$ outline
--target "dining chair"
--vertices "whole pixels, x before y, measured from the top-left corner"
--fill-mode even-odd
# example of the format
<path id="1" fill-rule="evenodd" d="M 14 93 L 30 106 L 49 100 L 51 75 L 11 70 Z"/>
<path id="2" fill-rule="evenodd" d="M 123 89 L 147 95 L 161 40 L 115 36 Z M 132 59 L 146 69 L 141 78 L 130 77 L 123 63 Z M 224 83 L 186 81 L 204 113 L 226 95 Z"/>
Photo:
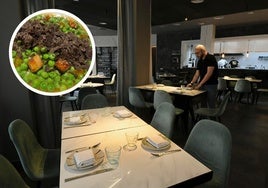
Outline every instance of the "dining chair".
<path id="1" fill-rule="evenodd" d="M 108 102 L 105 96 L 101 94 L 97 94 L 99 93 L 95 94 L 90 94 L 84 97 L 81 104 L 81 110 L 88 109 L 102 108 L 105 107 L 109 106 Z"/>
<path id="2" fill-rule="evenodd" d="M 221 117 L 225 111 L 227 105 L 230 97 L 231 92 L 229 90 L 227 94 L 225 94 L 225 95 L 219 106 L 216 108 L 200 108 L 195 111 L 196 117 L 196 121 L 197 121 L 202 117 L 214 118 L 220 122 L 221 121 Z"/>
<path id="3" fill-rule="evenodd" d="M 155 112 L 152 120 L 150 124 L 152 126 L 164 135 L 169 138 L 171 138 L 172 137 L 174 121 L 175 121 L 175 108 L 173 105 L 173 104 L 166 102 L 162 102 L 157 108 Z"/>
<path id="4" fill-rule="evenodd" d="M 235 86 L 234 90 L 237 94 L 236 95 L 236 99 L 234 100 L 240 102 L 242 98 L 243 94 L 247 94 L 247 102 L 249 105 L 249 96 L 251 93 L 251 85 L 249 81 L 248 80 L 244 80 L 240 79 L 242 80 L 238 80 Z"/>
<path id="5" fill-rule="evenodd" d="M 5 157 L 0 154 L 0 187 L 3 188 L 29 188 L 29 186 L 25 183 L 23 179 L 15 168 Z"/>
<path id="6" fill-rule="evenodd" d="M 256 95 L 255 104 L 257 104 L 259 99 L 260 95 L 265 93 L 268 94 L 268 88 L 258 88 L 256 92 Z"/>
<path id="7" fill-rule="evenodd" d="M 93 87 L 83 87 L 85 88 L 80 88 L 79 93 L 78 91 L 77 104 L 77 108 L 80 110 L 81 109 L 81 105 L 83 98 L 89 94 L 97 94 L 97 90 Z"/>
<path id="8" fill-rule="evenodd" d="M 228 90 L 227 84 L 226 80 L 225 80 L 222 78 L 218 78 L 217 91 L 217 99 L 219 100 L 221 98 L 222 94 L 225 95 L 227 90 Z"/>
<path id="9" fill-rule="evenodd" d="M 110 81 L 108 82 L 104 82 L 105 87 L 105 91 L 107 87 L 110 87 L 112 92 L 112 94 L 115 90 L 115 82 L 116 74 L 113 74 L 113 75 Z"/>
<path id="10" fill-rule="evenodd" d="M 60 107 L 60 112 L 62 111 L 62 107 L 64 102 L 70 102 L 72 109 L 73 110 L 77 110 L 77 104 L 76 106 L 77 97 L 75 96 L 63 95 L 65 96 L 61 96 L 59 97 Z"/>
<path id="11" fill-rule="evenodd" d="M 48 181 L 54 178 L 58 179 L 59 175 L 60 163 L 60 149 L 47 149 L 42 147 L 37 140 L 33 132 L 27 123 L 20 119 L 16 119 L 9 124 L 8 130 L 10 138 L 14 145 L 19 157 L 20 161 L 25 172 L 30 179 L 34 181 L 40 181 L 44 180 Z"/>
<path id="12" fill-rule="evenodd" d="M 213 176 L 211 180 L 197 187 L 228 187 L 229 174 L 230 168 L 231 153 L 232 145 L 232 138 L 230 133 L 227 127 L 220 123 L 210 120 L 200 120 L 194 127 L 191 132 L 189 136 L 185 145 L 184 150 L 190 154 L 209 168 L 213 171 Z"/>
<path id="13" fill-rule="evenodd" d="M 129 87 L 129 102 L 134 108 L 135 113 L 141 118 L 148 123 L 151 121 L 151 111 L 153 108 L 153 103 L 147 102 L 145 100 L 141 91 L 137 88 L 133 87 Z"/>
<path id="14" fill-rule="evenodd" d="M 156 90 L 154 93 L 154 98 L 153 103 L 155 111 L 161 103 L 166 102 L 173 104 L 173 101 L 171 96 L 170 95 L 170 94 L 163 90 Z M 184 110 L 179 108 L 175 108 L 175 112 L 176 116 L 177 116 L 181 115 L 184 111 Z"/>

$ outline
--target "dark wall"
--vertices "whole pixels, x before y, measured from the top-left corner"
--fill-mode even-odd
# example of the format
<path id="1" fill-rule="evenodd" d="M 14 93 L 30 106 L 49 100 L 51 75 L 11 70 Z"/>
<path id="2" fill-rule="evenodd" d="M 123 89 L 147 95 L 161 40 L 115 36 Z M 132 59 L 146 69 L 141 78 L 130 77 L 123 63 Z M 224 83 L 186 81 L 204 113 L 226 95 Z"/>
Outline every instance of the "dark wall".
<path id="1" fill-rule="evenodd" d="M 0 8 L 1 15 L 0 18 L 1 27 L 0 42 L 1 55 L 0 56 L 0 62 L 1 66 L 0 71 L 0 102 L 1 100 L 0 109 L 0 125 L 1 123 L 0 132 L 0 153 L 12 160 L 16 159 L 17 155 L 14 149 L 13 145 L 10 141 L 7 130 L 9 123 L 13 120 L 17 118 L 24 119 L 27 123 L 32 124 L 32 118 L 31 111 L 29 94 L 28 90 L 23 87 L 19 82 L 13 73 L 9 62 L 8 53 L 9 41 L 13 32 L 20 21 L 21 21 L 20 0 L 9 0 L 2 4 Z"/>
<path id="2" fill-rule="evenodd" d="M 165 69 L 162 71 L 165 71 L 175 73 L 180 66 L 180 64 L 178 63 L 174 63 L 173 59 L 172 61 L 173 56 L 177 56 L 180 62 L 181 45 L 181 41 L 186 40 L 192 40 L 199 39 L 200 37 L 200 30 L 198 29 L 199 30 L 195 30 L 183 32 L 173 32 L 158 34 L 157 37 L 157 63 L 155 66 L 157 73 L 161 68 Z"/>

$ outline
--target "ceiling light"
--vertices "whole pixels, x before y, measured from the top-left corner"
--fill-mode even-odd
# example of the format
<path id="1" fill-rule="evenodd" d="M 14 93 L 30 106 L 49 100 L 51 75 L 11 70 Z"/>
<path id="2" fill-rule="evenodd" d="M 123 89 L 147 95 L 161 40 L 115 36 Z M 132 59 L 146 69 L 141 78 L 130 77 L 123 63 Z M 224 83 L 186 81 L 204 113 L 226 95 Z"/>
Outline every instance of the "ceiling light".
<path id="1" fill-rule="evenodd" d="M 214 18 L 215 20 L 219 20 L 224 19 L 224 16 L 215 16 Z"/>
<path id="2" fill-rule="evenodd" d="M 189 18 L 185 17 L 185 21 L 188 21 L 188 19 Z"/>
<path id="3" fill-rule="evenodd" d="M 79 0 L 72 0 L 75 2 L 79 2 Z"/>
<path id="4" fill-rule="evenodd" d="M 191 3 L 197 4 L 202 3 L 205 1 L 203 0 L 191 0 Z"/>
<path id="5" fill-rule="evenodd" d="M 105 22 L 99 22 L 100 25 L 107 25 L 107 23 Z"/>

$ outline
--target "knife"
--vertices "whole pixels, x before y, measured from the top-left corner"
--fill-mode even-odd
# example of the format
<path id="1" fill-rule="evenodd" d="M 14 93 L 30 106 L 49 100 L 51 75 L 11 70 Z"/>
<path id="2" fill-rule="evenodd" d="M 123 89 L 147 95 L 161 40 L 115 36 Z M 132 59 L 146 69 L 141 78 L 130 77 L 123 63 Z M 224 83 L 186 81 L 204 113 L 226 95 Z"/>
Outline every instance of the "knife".
<path id="1" fill-rule="evenodd" d="M 100 142 L 92 146 L 88 147 L 87 146 L 74 149 L 66 151 L 65 153 L 70 153 L 78 150 L 85 149 L 89 149 L 94 148 L 100 145 L 101 143 Z"/>
<path id="2" fill-rule="evenodd" d="M 81 175 L 72 177 L 71 178 L 67 178 L 66 177 L 65 182 L 67 182 L 77 179 L 89 176 L 98 174 L 103 173 L 114 170 L 113 168 L 109 168 L 105 169 L 97 170 L 96 171 Z"/>

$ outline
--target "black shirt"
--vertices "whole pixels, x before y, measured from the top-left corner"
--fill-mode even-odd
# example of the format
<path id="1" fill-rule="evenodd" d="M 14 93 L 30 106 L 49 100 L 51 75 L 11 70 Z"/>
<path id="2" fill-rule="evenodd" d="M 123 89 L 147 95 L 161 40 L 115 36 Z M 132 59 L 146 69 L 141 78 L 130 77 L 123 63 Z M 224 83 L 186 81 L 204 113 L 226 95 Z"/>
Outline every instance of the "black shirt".
<path id="1" fill-rule="evenodd" d="M 208 53 L 207 54 L 205 58 L 205 59 L 200 58 L 198 61 L 197 66 L 197 70 L 199 70 L 200 74 L 200 82 L 203 79 L 207 72 L 207 67 L 214 67 L 213 74 L 211 76 L 204 85 L 210 85 L 217 84 L 218 82 L 218 67 L 216 59 L 214 56 Z"/>

